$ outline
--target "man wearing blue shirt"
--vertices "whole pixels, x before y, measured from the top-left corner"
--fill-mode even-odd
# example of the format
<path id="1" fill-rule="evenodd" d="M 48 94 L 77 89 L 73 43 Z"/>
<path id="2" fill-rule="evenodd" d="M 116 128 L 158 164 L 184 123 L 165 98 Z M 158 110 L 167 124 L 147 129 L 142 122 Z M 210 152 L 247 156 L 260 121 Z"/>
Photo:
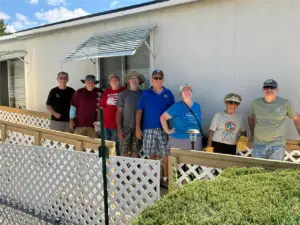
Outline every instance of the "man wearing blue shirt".
<path id="1" fill-rule="evenodd" d="M 143 92 L 140 98 L 137 109 L 136 116 L 136 135 L 138 139 L 143 139 L 143 151 L 145 155 L 150 157 L 150 159 L 158 159 L 163 156 L 163 165 L 164 175 L 163 179 L 162 186 L 167 186 L 168 166 L 168 136 L 163 130 L 160 121 L 160 117 L 175 101 L 174 97 L 171 91 L 167 88 L 163 87 L 164 75 L 163 71 L 159 70 L 154 70 L 152 74 L 152 82 L 153 86 Z"/>

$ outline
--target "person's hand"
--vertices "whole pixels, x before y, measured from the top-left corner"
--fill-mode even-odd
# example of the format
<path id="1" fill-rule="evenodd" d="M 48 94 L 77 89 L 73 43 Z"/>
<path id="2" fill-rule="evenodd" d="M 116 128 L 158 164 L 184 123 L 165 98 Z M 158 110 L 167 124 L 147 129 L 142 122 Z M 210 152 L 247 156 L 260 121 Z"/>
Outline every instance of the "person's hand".
<path id="1" fill-rule="evenodd" d="M 173 128 L 174 129 L 169 129 L 166 133 L 169 135 L 176 132 L 177 131 Z"/>
<path id="2" fill-rule="evenodd" d="M 118 132 L 118 139 L 121 141 L 123 141 L 125 136 L 124 133 L 122 129 L 119 129 Z"/>
<path id="3" fill-rule="evenodd" d="M 70 120 L 69 124 L 69 128 L 73 131 L 75 128 L 75 124 L 74 120 Z"/>
<path id="4" fill-rule="evenodd" d="M 206 152 L 213 152 L 214 148 L 212 147 L 207 147 L 203 150 Z"/>
<path id="5" fill-rule="evenodd" d="M 55 113 L 54 116 L 56 119 L 60 119 L 61 118 L 61 114 L 57 113 Z"/>
<path id="6" fill-rule="evenodd" d="M 142 132 L 140 128 L 136 129 L 136 137 L 140 140 L 141 140 L 143 136 Z"/>
<path id="7" fill-rule="evenodd" d="M 237 149 L 240 151 L 245 151 L 247 146 L 248 140 L 248 138 L 244 136 L 240 136 L 238 141 L 237 144 Z"/>

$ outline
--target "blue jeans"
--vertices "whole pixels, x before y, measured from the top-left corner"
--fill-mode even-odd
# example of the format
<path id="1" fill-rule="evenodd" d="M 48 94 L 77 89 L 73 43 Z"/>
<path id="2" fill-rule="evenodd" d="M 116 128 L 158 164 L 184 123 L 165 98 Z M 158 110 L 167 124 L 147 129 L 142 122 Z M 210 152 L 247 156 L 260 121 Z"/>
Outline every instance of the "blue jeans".
<path id="1" fill-rule="evenodd" d="M 284 146 L 278 146 L 266 145 L 262 145 L 254 144 L 253 146 L 252 153 L 252 157 L 259 158 L 269 159 L 276 160 L 284 160 L 285 153 L 285 149 Z"/>
<path id="2" fill-rule="evenodd" d="M 105 140 L 112 141 L 114 141 L 116 144 L 116 152 L 118 156 L 120 155 L 119 152 L 119 143 L 117 133 L 117 129 L 113 129 L 105 128 L 104 131 L 105 136 Z"/>

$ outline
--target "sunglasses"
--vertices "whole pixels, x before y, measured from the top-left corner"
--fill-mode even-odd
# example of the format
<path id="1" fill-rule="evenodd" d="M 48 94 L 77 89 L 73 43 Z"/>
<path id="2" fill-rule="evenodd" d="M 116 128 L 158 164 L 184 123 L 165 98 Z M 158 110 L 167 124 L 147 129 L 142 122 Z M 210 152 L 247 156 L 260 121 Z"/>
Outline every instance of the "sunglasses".
<path id="1" fill-rule="evenodd" d="M 275 90 L 277 88 L 272 86 L 271 86 L 267 86 L 262 88 L 265 90 L 269 90 L 267 89 Z"/>
<path id="2" fill-rule="evenodd" d="M 69 78 L 62 77 L 57 78 L 60 80 L 67 80 Z"/>
<path id="3" fill-rule="evenodd" d="M 240 103 L 232 101 L 227 101 L 228 104 L 233 105 L 239 105 Z"/>
<path id="4" fill-rule="evenodd" d="M 154 80 L 163 80 L 163 77 L 153 77 Z"/>

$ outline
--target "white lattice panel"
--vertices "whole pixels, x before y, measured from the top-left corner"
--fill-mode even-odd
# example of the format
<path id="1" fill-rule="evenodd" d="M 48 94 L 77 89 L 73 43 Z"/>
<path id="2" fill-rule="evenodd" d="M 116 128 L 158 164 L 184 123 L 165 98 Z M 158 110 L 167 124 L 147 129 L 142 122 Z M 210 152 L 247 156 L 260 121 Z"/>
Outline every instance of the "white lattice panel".
<path id="1" fill-rule="evenodd" d="M 41 139 L 41 143 L 42 147 L 51 148 L 66 150 L 75 150 L 75 146 L 70 144 L 68 144 L 61 142 L 56 141 L 47 139 Z"/>
<path id="2" fill-rule="evenodd" d="M 0 144 L 0 197 L 4 196 L 39 212 L 43 216 L 51 216 L 68 221 L 72 224 L 102 224 L 104 217 L 103 203 L 102 172 L 101 159 L 98 158 L 97 154 L 84 153 L 75 151 L 71 151 L 14 145 Z M 110 216 L 111 224 L 129 224 L 129 221 L 133 218 L 143 209 L 159 199 L 160 161 L 127 158 L 119 157 L 111 157 L 108 161 L 108 175 Z"/>
<path id="3" fill-rule="evenodd" d="M 7 131 L 7 139 L 6 137 L 5 143 L 10 144 L 22 145 L 29 146 L 33 146 L 34 144 L 34 137 L 30 135 L 28 135 L 21 133 L 8 130 Z"/>
<path id="4" fill-rule="evenodd" d="M 21 124 L 33 126 L 41 128 L 44 128 L 49 129 L 50 121 L 49 119 L 38 117 L 22 114 L 16 113 L 0 110 L 0 120 Z"/>

